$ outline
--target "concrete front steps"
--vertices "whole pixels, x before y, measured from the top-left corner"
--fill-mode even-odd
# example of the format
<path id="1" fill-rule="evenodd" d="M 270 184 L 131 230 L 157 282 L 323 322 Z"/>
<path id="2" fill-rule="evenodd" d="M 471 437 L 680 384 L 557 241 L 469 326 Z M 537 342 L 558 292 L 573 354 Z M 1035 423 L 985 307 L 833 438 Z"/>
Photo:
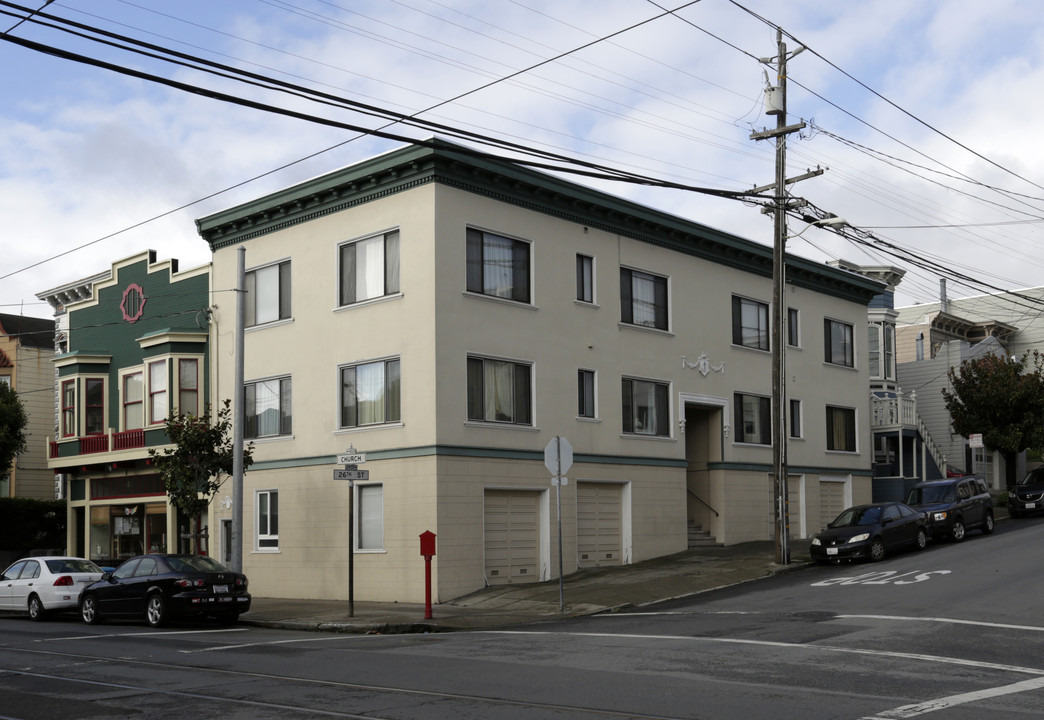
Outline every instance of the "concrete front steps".
<path id="1" fill-rule="evenodd" d="M 701 526 L 696 525 L 693 521 L 689 521 L 688 526 L 688 549 L 696 549 L 702 547 L 724 547 L 723 543 L 719 543 L 708 531 L 703 530 Z"/>

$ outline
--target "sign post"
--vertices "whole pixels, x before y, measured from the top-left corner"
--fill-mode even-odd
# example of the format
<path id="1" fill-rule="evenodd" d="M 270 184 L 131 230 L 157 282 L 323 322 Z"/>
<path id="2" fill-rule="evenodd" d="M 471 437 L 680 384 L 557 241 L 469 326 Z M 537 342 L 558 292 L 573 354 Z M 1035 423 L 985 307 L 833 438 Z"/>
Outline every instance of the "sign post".
<path id="1" fill-rule="evenodd" d="M 431 588 L 431 559 L 436 553 L 436 534 L 430 531 L 426 531 L 419 536 L 420 540 L 420 553 L 425 559 L 425 612 L 424 619 L 432 619 Z"/>
<path id="2" fill-rule="evenodd" d="M 348 503 L 348 591 L 349 617 L 354 617 L 354 481 L 365 481 L 369 479 L 369 470 L 358 470 L 358 464 L 366 462 L 365 454 L 357 452 L 353 445 L 344 454 L 338 455 L 338 463 L 344 464 L 344 469 L 334 469 L 333 474 L 333 480 L 347 480 L 349 484 Z"/>
<path id="3" fill-rule="evenodd" d="M 559 568 L 560 612 L 564 612 L 564 586 L 563 563 L 562 532 L 561 486 L 568 484 L 568 479 L 562 475 L 571 467 L 573 459 L 572 445 L 564 437 L 556 436 L 548 444 L 545 449 L 545 465 L 552 474 L 552 483 L 556 488 L 558 524 Z"/>

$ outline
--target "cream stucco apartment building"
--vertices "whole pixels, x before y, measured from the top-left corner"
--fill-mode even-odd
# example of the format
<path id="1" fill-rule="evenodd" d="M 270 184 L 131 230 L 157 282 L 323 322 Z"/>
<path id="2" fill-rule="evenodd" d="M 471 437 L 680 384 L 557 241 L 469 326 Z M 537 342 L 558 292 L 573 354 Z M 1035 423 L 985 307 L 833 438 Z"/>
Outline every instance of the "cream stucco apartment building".
<path id="1" fill-rule="evenodd" d="M 359 600 L 418 602 L 424 599 L 424 563 L 417 538 L 428 530 L 438 537 L 432 568 L 434 602 L 443 602 L 490 584 L 541 581 L 558 577 L 557 489 L 561 491 L 563 572 L 592 565 L 630 563 L 685 550 L 689 524 L 700 525 L 724 545 L 773 538 L 771 463 L 770 248 L 551 176 L 438 141 L 396 150 L 196 221 L 213 252 L 215 399 L 233 397 L 237 248 L 245 248 L 247 321 L 245 335 L 246 437 L 254 442 L 254 464 L 245 475 L 243 567 L 256 594 L 341 599 L 348 594 L 348 482 L 332 479 L 338 455 L 351 448 L 365 454 L 369 480 L 354 484 L 354 595 Z M 792 257 L 787 268 L 790 512 L 792 534 L 806 537 L 848 504 L 870 500 L 871 460 L 866 336 L 867 302 L 885 285 L 856 274 Z M 543 450 L 556 435 L 568 439 L 575 456 L 564 485 L 553 489 Z M 211 521 L 228 538 L 232 497 L 215 501 Z"/>

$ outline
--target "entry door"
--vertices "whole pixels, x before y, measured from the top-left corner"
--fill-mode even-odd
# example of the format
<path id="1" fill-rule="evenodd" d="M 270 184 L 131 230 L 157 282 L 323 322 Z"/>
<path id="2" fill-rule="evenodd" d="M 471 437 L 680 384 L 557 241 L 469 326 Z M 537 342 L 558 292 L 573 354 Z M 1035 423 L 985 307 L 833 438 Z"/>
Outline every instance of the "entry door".
<path id="1" fill-rule="evenodd" d="M 581 567 L 620 565 L 622 561 L 622 488 L 621 484 L 607 483 L 579 482 L 577 486 L 577 538 L 579 563 Z"/>
<path id="2" fill-rule="evenodd" d="M 489 584 L 501 584 L 539 581 L 539 492 L 530 491 L 487 490 L 485 494 L 484 540 L 485 568 L 486 579 Z"/>

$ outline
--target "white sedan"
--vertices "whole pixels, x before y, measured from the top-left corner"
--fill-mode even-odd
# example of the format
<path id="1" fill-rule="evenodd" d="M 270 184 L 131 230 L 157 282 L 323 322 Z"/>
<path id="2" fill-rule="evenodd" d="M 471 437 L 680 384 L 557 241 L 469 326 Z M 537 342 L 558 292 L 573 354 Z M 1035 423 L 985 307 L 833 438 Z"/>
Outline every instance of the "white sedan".
<path id="1" fill-rule="evenodd" d="M 77 609 L 80 593 L 83 588 L 101 578 L 103 571 L 94 562 L 82 558 L 55 556 L 28 557 L 19 560 L 6 569 L 0 579 L 0 610 L 27 611 L 32 620 L 41 620 L 50 612 Z"/>

